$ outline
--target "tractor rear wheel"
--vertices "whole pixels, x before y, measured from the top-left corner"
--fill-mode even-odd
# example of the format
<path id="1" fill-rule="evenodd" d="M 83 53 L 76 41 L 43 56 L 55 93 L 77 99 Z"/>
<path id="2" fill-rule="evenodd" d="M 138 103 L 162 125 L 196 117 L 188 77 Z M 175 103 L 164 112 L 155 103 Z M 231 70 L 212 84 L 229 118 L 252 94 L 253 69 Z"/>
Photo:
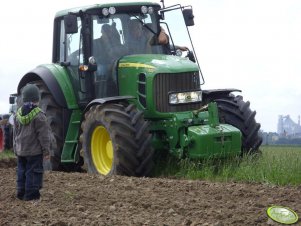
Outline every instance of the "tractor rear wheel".
<path id="1" fill-rule="evenodd" d="M 218 106 L 220 122 L 225 123 L 232 125 L 240 130 L 242 134 L 242 154 L 251 153 L 257 153 L 262 142 L 262 137 L 259 136 L 260 123 L 256 123 L 255 117 L 256 111 L 250 110 L 250 101 L 244 102 L 242 96 L 235 96 L 231 93 L 230 95 L 223 97 L 218 98 L 214 100 Z"/>
<path id="2" fill-rule="evenodd" d="M 37 85 L 40 91 L 41 97 L 40 103 L 40 107 L 46 115 L 49 124 L 52 131 L 51 148 L 50 152 L 51 156 L 49 162 L 45 162 L 44 167 L 45 170 L 62 170 L 60 161 L 61 157 L 61 153 L 63 146 L 63 123 L 62 114 L 63 116 L 62 108 L 55 102 L 54 98 L 47 87 L 43 81 L 39 80 L 32 83 Z"/>
<path id="3" fill-rule="evenodd" d="M 93 173 L 98 173 L 104 175 L 116 175 L 139 176 L 149 176 L 153 168 L 153 156 L 154 152 L 151 146 L 151 135 L 148 130 L 149 124 L 144 119 L 142 112 L 137 110 L 135 106 L 124 104 L 110 103 L 108 104 L 92 106 L 85 114 L 85 118 L 81 126 L 82 132 L 80 139 L 82 143 L 82 152 L 88 172 Z"/>
<path id="4" fill-rule="evenodd" d="M 4 132 L 1 126 L 0 127 L 0 151 L 1 153 L 4 149 L 5 144 L 4 143 Z"/>
<path id="5" fill-rule="evenodd" d="M 12 127 L 9 122 L 9 119 L 11 115 L 7 114 L 4 114 L 3 117 L 3 121 L 6 122 L 3 126 L 4 136 L 4 149 L 6 149 L 8 150 L 13 148 L 13 134 Z"/>

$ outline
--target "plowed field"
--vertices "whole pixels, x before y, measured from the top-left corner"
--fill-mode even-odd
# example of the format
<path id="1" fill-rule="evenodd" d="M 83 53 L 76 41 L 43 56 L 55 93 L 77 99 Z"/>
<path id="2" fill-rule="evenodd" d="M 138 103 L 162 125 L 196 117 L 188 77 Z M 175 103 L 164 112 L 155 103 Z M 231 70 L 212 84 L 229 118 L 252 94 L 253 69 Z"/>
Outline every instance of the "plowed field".
<path id="1" fill-rule="evenodd" d="M 44 187 L 41 191 L 42 197 L 41 201 L 36 203 L 21 201 L 15 198 L 16 192 L 16 169 L 15 162 L 0 160 L 0 225 L 146 225 L 184 225 L 213 225 L 217 226 L 226 225 L 279 225 L 267 217 L 266 210 L 270 205 L 283 205 L 291 208 L 301 215 L 301 187 L 285 187 L 248 183 L 215 183 L 204 181 L 179 180 L 164 178 L 138 178 L 115 176 L 117 177 L 106 177 L 81 173 L 45 172 Z"/>

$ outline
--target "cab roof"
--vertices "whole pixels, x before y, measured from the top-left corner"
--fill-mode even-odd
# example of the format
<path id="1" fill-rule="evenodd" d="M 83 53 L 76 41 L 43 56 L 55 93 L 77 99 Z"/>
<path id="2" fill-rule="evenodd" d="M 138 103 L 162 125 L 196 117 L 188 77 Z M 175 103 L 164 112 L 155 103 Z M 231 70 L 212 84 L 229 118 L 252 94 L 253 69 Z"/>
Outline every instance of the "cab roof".
<path id="1" fill-rule="evenodd" d="M 80 11 L 85 12 L 92 9 L 103 8 L 107 7 L 106 8 L 114 6 L 114 7 L 133 6 L 141 6 L 145 5 L 150 6 L 159 6 L 160 8 L 160 4 L 153 2 L 149 2 L 143 1 L 145 2 L 126 2 L 112 3 L 96 4 L 87 6 L 83 6 L 79 7 L 71 8 L 59 11 L 55 14 L 55 18 L 67 15 L 70 13 L 79 13 Z"/>

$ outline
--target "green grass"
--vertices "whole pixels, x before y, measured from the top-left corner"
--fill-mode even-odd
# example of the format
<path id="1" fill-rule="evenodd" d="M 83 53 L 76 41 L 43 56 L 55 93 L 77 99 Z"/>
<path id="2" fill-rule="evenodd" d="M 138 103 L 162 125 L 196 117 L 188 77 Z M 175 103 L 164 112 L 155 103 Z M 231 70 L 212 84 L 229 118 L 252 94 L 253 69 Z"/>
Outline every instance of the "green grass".
<path id="1" fill-rule="evenodd" d="M 15 158 L 15 153 L 14 155 L 13 151 L 9 150 L 5 150 L 2 152 L 0 152 L 0 160 L 6 158 Z"/>
<path id="2" fill-rule="evenodd" d="M 200 179 L 212 181 L 224 181 L 222 182 L 232 181 L 251 182 L 266 183 L 276 185 L 291 185 L 296 186 L 301 185 L 301 147 L 273 146 L 261 146 L 262 155 L 247 155 L 241 158 L 223 159 L 212 159 L 199 161 L 195 161 L 186 159 L 182 160 L 178 160 L 171 158 L 164 162 L 158 164 L 165 167 L 156 168 L 156 174 L 157 176 L 193 179 Z"/>
<path id="3" fill-rule="evenodd" d="M 227 182 L 232 181 L 265 183 L 276 185 L 291 185 L 296 186 L 301 185 L 301 147 L 275 146 L 261 146 L 262 155 L 252 155 L 228 159 L 210 159 L 199 161 L 184 159 L 180 160 L 170 157 L 162 157 L 160 161 L 157 164 L 155 171 L 155 176 L 158 177 L 183 178 L 188 179 L 199 179 L 203 180 Z M 14 153 L 10 150 L 6 150 L 0 153 L 0 160 L 6 158 L 15 158 Z"/>

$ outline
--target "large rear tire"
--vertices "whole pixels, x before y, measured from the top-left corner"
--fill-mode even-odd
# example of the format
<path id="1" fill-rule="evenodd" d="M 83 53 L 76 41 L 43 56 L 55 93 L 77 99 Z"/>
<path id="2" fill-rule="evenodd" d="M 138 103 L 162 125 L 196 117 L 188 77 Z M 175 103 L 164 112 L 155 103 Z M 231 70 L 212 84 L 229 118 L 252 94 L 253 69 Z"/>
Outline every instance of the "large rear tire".
<path id="1" fill-rule="evenodd" d="M 218 106 L 220 122 L 225 123 L 232 125 L 240 130 L 242 134 L 242 154 L 253 153 L 257 153 L 262 142 L 262 138 L 259 134 L 260 126 L 259 122 L 258 124 L 255 119 L 256 111 L 252 111 L 250 108 L 250 103 L 248 100 L 247 102 L 243 101 L 243 97 L 239 95 L 235 96 L 232 94 L 226 95 L 228 96 L 218 98 L 213 100 L 217 103 Z"/>
<path id="2" fill-rule="evenodd" d="M 148 129 L 149 125 L 144 119 L 142 112 L 137 110 L 134 105 L 108 103 L 110 104 L 92 106 L 89 111 L 86 112 L 85 117 L 81 127 L 82 129 L 82 133 L 80 139 L 82 143 L 82 151 L 87 169 L 89 173 L 97 173 L 103 175 L 115 175 L 138 176 L 149 176 L 153 168 L 153 156 L 154 152 L 151 146 L 151 135 Z"/>
<path id="3" fill-rule="evenodd" d="M 63 146 L 63 117 L 62 119 L 63 112 L 61 107 L 55 102 L 54 98 L 47 87 L 42 80 L 31 82 L 37 85 L 40 91 L 41 97 L 40 103 L 39 105 L 41 109 L 45 112 L 46 116 L 52 132 L 51 135 L 51 150 L 49 150 L 51 154 L 51 159 L 44 163 L 44 170 L 52 170 L 56 171 L 58 170 L 62 170 L 61 159 L 61 154 Z"/>

